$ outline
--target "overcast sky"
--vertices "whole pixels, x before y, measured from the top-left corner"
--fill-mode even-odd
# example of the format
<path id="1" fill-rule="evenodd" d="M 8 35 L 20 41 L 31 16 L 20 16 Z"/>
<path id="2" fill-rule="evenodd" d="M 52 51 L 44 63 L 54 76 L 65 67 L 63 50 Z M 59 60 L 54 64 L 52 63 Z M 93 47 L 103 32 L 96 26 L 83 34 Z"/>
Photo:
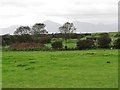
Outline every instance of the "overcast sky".
<path id="1" fill-rule="evenodd" d="M 71 22 L 73 21 L 88 22 L 97 24 L 98 23 L 108 24 L 113 23 L 117 23 L 118 15 L 118 1 L 120 0 L 0 0 L 0 27 L 2 28 L 7 27 L 13 25 L 33 25 L 33 24 L 38 22 L 42 22 L 46 20 L 51 20 L 57 22 L 61 24 L 65 23 L 67 21 Z"/>

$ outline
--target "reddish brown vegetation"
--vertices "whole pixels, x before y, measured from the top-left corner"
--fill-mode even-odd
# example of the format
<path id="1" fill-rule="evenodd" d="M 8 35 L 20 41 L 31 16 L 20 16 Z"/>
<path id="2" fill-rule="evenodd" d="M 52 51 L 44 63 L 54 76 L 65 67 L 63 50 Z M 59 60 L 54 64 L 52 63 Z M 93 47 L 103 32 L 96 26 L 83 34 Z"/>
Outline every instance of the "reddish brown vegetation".
<path id="1" fill-rule="evenodd" d="M 10 45 L 10 48 L 13 49 L 30 49 L 39 48 L 43 48 L 44 46 L 45 45 L 40 43 L 36 43 L 32 42 L 34 43 L 15 43 Z"/>

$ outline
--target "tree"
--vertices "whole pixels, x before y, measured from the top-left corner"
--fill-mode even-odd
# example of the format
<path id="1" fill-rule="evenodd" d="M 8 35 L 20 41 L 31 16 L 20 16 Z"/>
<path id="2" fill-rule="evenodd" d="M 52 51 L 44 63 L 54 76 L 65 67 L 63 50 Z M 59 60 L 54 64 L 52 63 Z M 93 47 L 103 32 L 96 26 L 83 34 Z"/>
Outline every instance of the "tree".
<path id="1" fill-rule="evenodd" d="M 66 48 L 67 46 L 67 39 L 69 35 L 69 34 L 73 33 L 76 29 L 73 23 L 65 22 L 67 23 L 63 24 L 63 26 L 59 27 L 59 31 L 63 34 L 64 34 L 64 36 L 66 43 Z"/>
<path id="2" fill-rule="evenodd" d="M 98 39 L 98 44 L 100 48 L 109 48 L 110 46 L 111 39 L 109 35 L 107 33 L 105 34 L 101 34 L 99 38 Z"/>
<path id="3" fill-rule="evenodd" d="M 62 33 L 66 34 L 67 33 L 73 33 L 76 29 L 73 23 L 66 22 L 63 26 L 59 27 L 59 31 Z"/>
<path id="4" fill-rule="evenodd" d="M 15 35 L 19 35 L 30 34 L 30 30 L 31 30 L 29 26 L 21 26 L 19 27 L 18 27 L 14 33 Z"/>
<path id="5" fill-rule="evenodd" d="M 45 24 L 41 23 L 37 23 L 33 25 L 32 28 L 31 34 L 34 35 L 40 34 L 44 34 L 49 33 L 43 28 L 45 28 Z"/>

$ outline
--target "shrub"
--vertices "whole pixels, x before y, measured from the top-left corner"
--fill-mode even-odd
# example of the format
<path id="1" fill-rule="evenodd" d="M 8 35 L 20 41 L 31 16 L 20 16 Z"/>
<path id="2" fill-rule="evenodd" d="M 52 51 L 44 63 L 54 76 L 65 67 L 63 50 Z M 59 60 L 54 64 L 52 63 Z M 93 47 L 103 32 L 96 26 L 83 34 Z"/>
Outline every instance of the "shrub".
<path id="1" fill-rule="evenodd" d="M 113 36 L 115 37 L 120 37 L 120 32 L 119 32 L 115 35 Z"/>
<path id="2" fill-rule="evenodd" d="M 81 49 L 79 50 L 85 49 L 89 49 L 93 47 L 94 47 L 94 41 L 92 40 L 87 39 L 89 40 L 79 40 L 77 43 L 77 49 Z"/>
<path id="3" fill-rule="evenodd" d="M 110 46 L 111 39 L 109 35 L 106 33 L 105 34 L 101 34 L 99 38 L 98 39 L 98 44 L 100 48 L 109 48 Z"/>
<path id="4" fill-rule="evenodd" d="M 2 38 L 2 44 L 3 46 L 8 45 L 10 45 L 13 41 L 13 36 L 12 36 L 8 34 L 4 35 L 0 38 Z"/>
<path id="5" fill-rule="evenodd" d="M 116 49 L 120 49 L 120 39 L 119 37 L 116 41 L 115 39 L 114 46 Z"/>
<path id="6" fill-rule="evenodd" d="M 63 47 L 62 41 L 57 41 L 52 43 L 52 48 L 55 49 L 62 49 Z"/>

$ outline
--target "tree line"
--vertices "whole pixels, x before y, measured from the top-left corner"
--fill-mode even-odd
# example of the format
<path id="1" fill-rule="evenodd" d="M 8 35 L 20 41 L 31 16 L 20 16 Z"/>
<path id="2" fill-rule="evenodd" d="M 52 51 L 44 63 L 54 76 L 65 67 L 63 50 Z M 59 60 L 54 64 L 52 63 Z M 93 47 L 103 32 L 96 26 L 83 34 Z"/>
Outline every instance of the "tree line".
<path id="1" fill-rule="evenodd" d="M 37 23 L 33 25 L 31 29 L 29 26 L 22 26 L 18 27 L 14 33 L 14 35 L 22 35 L 26 34 L 33 35 L 43 34 L 47 34 L 48 32 L 45 28 L 46 25 L 43 23 Z M 61 33 L 66 33 L 64 34 L 69 33 L 73 33 L 76 29 L 73 23 L 66 22 L 66 23 L 62 25 L 64 26 L 59 27 L 60 34 Z"/>
<path id="2" fill-rule="evenodd" d="M 72 49 L 79 49 L 79 50 L 83 49 L 100 48 L 120 48 L 120 33 L 117 33 L 114 37 L 118 38 L 115 40 L 114 40 L 110 37 L 109 33 L 99 33 L 97 37 L 92 35 L 91 33 L 87 33 L 83 34 L 73 33 L 75 32 L 77 28 L 76 29 L 73 23 L 66 22 L 65 24 L 64 24 L 60 27 L 59 28 L 60 33 L 50 34 L 48 32 L 45 28 L 46 25 L 42 23 L 37 23 L 32 26 L 32 28 L 31 28 L 28 26 L 22 26 L 18 27 L 14 33 L 14 35 L 3 35 L 2 38 L 2 45 L 5 46 L 17 47 L 17 46 L 21 47 L 22 45 L 25 49 L 25 47 L 29 46 L 29 48 L 33 48 L 32 47 L 36 48 L 40 48 L 41 45 L 43 47 L 41 47 L 42 49 L 45 45 L 46 44 L 50 43 L 52 47 L 52 49 L 63 49 L 67 50 Z M 76 39 L 76 47 L 74 48 L 69 48 L 67 45 L 63 45 L 63 41 L 66 41 L 66 44 L 68 39 Z M 86 38 L 82 40 L 81 38 L 85 38 L 84 37 Z M 61 38 L 62 40 L 59 39 Z M 111 44 L 112 41 L 112 46 Z M 87 37 L 88 36 L 90 37 Z M 38 44 L 39 43 L 41 44 Z"/>

